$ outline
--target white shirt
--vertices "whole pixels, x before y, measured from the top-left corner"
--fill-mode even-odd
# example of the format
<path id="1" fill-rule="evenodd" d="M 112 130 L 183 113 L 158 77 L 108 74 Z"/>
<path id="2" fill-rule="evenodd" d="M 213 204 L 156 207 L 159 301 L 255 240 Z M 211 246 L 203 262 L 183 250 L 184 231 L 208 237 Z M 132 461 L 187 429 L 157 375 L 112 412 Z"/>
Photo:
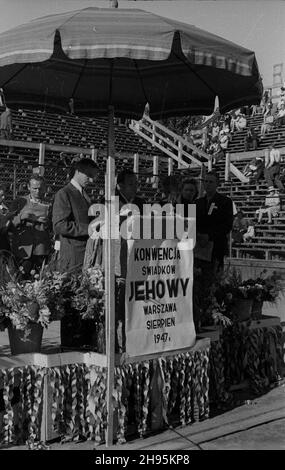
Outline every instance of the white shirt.
<path id="1" fill-rule="evenodd" d="M 280 109 L 277 114 L 277 117 L 284 117 L 285 115 L 285 108 L 281 109 Z"/>
<path id="2" fill-rule="evenodd" d="M 269 154 L 269 156 L 266 156 L 265 159 L 265 168 L 269 168 L 275 163 L 279 163 L 281 159 L 280 152 L 278 149 L 272 149 Z"/>
<path id="3" fill-rule="evenodd" d="M 72 178 L 70 182 L 82 195 L 83 188 L 80 185 L 76 180 Z"/>

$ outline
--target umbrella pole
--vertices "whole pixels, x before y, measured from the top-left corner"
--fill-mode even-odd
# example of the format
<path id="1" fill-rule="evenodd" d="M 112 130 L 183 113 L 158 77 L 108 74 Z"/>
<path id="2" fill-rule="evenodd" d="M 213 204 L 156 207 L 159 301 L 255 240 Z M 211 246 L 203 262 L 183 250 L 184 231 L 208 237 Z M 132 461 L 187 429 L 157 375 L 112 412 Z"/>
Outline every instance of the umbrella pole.
<path id="1" fill-rule="evenodd" d="M 106 446 L 113 445 L 113 400 L 112 400 L 114 384 L 115 352 L 115 298 L 114 261 L 114 245 L 112 242 L 111 198 L 115 192 L 115 163 L 114 132 L 114 107 L 109 105 L 108 116 L 108 153 L 105 183 L 105 188 L 106 202 L 108 211 L 107 216 L 107 230 L 105 244 L 105 262 L 106 316 L 106 344 L 107 366 L 107 419 Z"/>

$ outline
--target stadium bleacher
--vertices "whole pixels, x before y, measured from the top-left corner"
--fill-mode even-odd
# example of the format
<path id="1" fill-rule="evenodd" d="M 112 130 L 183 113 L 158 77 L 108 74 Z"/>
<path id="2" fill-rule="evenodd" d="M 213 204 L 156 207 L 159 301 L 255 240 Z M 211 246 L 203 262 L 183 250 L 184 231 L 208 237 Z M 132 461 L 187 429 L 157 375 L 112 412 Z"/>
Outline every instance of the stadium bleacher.
<path id="1" fill-rule="evenodd" d="M 98 118 L 82 117 L 70 114 L 61 115 L 32 110 L 20 109 L 12 110 L 13 126 L 13 139 L 29 143 L 32 142 L 81 147 L 84 154 L 84 149 L 95 148 L 98 152 L 97 160 L 102 171 L 102 177 L 93 189 L 94 198 L 104 194 L 104 177 L 106 157 L 107 137 L 107 120 Z M 151 144 L 139 137 L 126 125 L 117 120 L 115 126 L 115 144 L 117 159 L 117 168 L 128 167 L 133 168 L 133 155 L 138 152 L 140 156 L 139 177 L 140 196 L 150 202 L 157 191 L 153 184 L 153 155 L 164 157 L 162 153 Z M 273 219 L 273 223 L 269 226 L 264 220 L 259 224 L 255 223 L 255 237 L 250 242 L 232 246 L 232 257 L 256 258 L 269 260 L 285 258 L 285 245 L 283 241 L 285 234 L 285 217 L 284 194 L 281 194 L 281 211 L 278 218 Z M 29 148 L 16 149 L 12 155 L 7 154 L 7 148 L 0 146 L 0 182 L 7 187 L 7 202 L 17 194 L 25 193 L 28 178 L 38 161 L 38 150 Z M 248 183 L 241 183 L 236 177 L 232 176 L 230 181 L 222 183 L 220 192 L 231 197 L 239 208 L 243 209 L 246 217 L 253 219 L 256 211 L 263 203 L 266 195 L 267 187 L 263 179 L 258 184 Z M 73 156 L 66 154 L 60 157 L 58 152 L 46 151 L 45 160 L 45 176 L 48 186 L 48 193 L 51 197 L 58 189 L 66 183 L 68 176 L 68 167 Z M 280 128 L 274 128 L 267 133 L 257 149 L 262 151 L 274 142 L 278 148 L 285 147 L 285 126 Z M 246 162 L 242 160 L 246 130 L 234 132 L 228 149 L 229 153 L 239 153 L 241 160 L 233 163 L 242 171 Z M 264 116 L 260 113 L 248 118 L 247 126 L 260 127 Z M 174 174 L 185 174 L 197 177 L 200 173 L 200 169 L 179 170 L 175 163 Z M 167 158 L 160 158 L 159 171 L 160 176 L 167 175 Z M 225 162 L 217 162 L 215 168 L 224 182 Z"/>

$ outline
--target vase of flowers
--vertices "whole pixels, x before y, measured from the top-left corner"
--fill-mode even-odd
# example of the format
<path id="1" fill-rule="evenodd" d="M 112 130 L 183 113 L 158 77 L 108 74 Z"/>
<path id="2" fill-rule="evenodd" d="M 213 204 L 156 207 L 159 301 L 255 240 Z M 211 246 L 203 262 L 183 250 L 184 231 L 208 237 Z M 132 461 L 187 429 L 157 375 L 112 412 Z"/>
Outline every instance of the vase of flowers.
<path id="1" fill-rule="evenodd" d="M 40 352 L 41 348 L 43 332 L 43 327 L 41 324 L 34 322 L 30 322 L 28 330 L 17 329 L 13 324 L 9 324 L 7 329 L 8 329 L 9 340 L 11 352 L 12 355 Z"/>
<path id="2" fill-rule="evenodd" d="M 247 298 L 242 298 L 236 297 L 233 301 L 231 308 L 232 313 L 234 317 L 236 317 L 239 321 L 243 321 L 248 320 L 251 316 L 253 303 L 253 299 Z"/>
<path id="3" fill-rule="evenodd" d="M 258 320 L 256 319 L 261 319 L 262 315 L 263 303 L 264 303 L 263 300 L 259 300 L 255 299 L 253 301 L 251 315 L 253 319 Z"/>
<path id="4" fill-rule="evenodd" d="M 47 267 L 43 266 L 39 274 L 32 272 L 30 279 L 24 280 L 20 280 L 18 276 L 13 275 L 9 273 L 9 279 L 5 284 L 0 286 L 0 329 L 8 329 L 11 351 L 12 354 L 19 354 L 35 352 L 40 352 L 43 332 L 43 328 L 48 326 L 50 321 L 61 318 L 64 314 L 62 295 L 62 287 L 65 276 L 59 273 L 49 271 Z"/>

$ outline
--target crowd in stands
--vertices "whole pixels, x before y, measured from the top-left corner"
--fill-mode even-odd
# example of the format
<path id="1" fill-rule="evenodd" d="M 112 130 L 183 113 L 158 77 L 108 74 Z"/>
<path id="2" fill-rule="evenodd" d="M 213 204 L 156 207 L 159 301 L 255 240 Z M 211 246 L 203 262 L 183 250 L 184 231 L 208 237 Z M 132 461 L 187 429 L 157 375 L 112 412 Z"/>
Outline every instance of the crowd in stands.
<path id="1" fill-rule="evenodd" d="M 214 157 L 213 163 L 217 162 L 223 158 L 228 148 L 234 133 L 242 132 L 245 151 L 258 149 L 260 142 L 265 134 L 273 127 L 278 127 L 283 125 L 285 118 L 285 90 L 283 86 L 280 91 L 280 100 L 274 107 L 269 90 L 265 90 L 260 106 L 245 107 L 220 116 L 218 108 L 209 119 L 199 116 L 179 118 L 168 120 L 166 124 L 171 127 L 173 131 L 180 133 L 184 138 Z M 278 195 L 280 200 L 280 192 L 284 190 L 280 168 L 281 159 L 280 152 L 277 147 L 278 143 L 274 143 L 269 149 L 269 154 L 266 158 L 259 156 L 255 157 L 244 169 L 244 173 L 253 183 L 258 183 L 264 178 L 266 183 L 271 197 L 274 188 L 274 199 Z M 0 92 L 0 102 L 5 108 L 1 115 L 1 123 L 0 127 L 1 137 L 8 140 L 13 138 L 13 126 L 10 109 L 6 107 L 4 94 Z M 268 197 L 265 197 L 264 204 L 259 207 L 253 222 L 251 219 L 246 221 L 250 227 L 261 220 L 264 213 L 268 215 L 268 222 L 272 223 L 272 217 L 276 217 L 280 211 L 281 204 L 276 204 L 277 210 L 268 209 Z M 250 118 L 262 110 L 264 120 L 258 133 L 258 128 L 248 125 Z M 75 113 L 74 104 L 74 98 L 69 99 L 67 113 L 71 115 Z M 190 183 L 180 188 L 184 195 L 193 190 Z M 251 228 L 247 236 L 240 238 L 240 243 L 253 238 Z M 181 192 L 179 200 L 187 199 Z M 66 167 L 70 162 L 64 161 Z M 66 160 L 63 154 L 61 160 Z M 53 190 L 49 186 L 49 193 Z M 237 214 L 237 220 L 241 217 Z M 235 244 L 238 240 L 233 240 Z"/>

